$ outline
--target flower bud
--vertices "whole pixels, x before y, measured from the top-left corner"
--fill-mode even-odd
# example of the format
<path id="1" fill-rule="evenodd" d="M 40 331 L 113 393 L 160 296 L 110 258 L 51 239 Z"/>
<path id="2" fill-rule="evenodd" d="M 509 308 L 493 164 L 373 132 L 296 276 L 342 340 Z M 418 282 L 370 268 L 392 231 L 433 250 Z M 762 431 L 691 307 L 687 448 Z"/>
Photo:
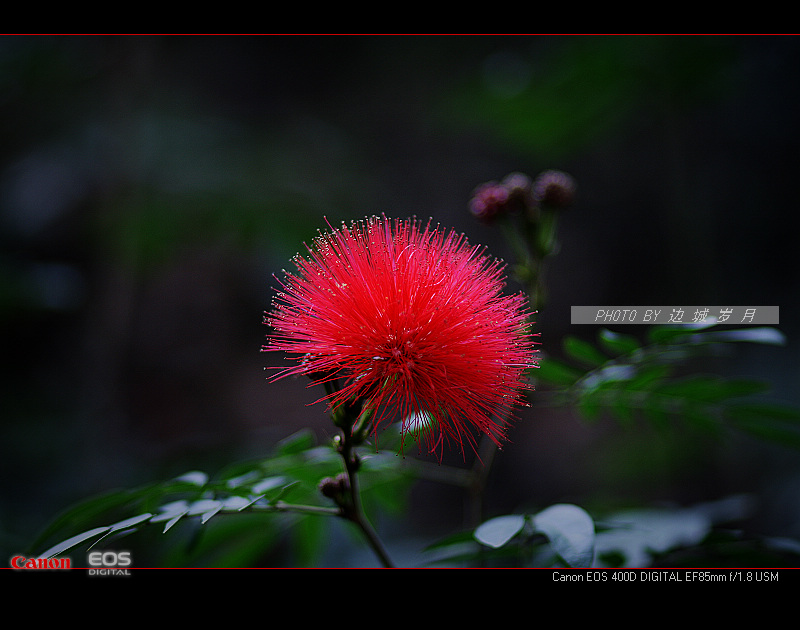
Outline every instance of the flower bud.
<path id="1" fill-rule="evenodd" d="M 534 180 L 532 190 L 533 198 L 539 205 L 553 209 L 564 209 L 568 207 L 573 203 L 576 191 L 576 185 L 574 180 L 569 174 L 555 170 L 548 170 L 543 172 Z"/>
<path id="2" fill-rule="evenodd" d="M 326 477 L 319 482 L 318 487 L 323 496 L 336 500 L 340 499 L 349 490 L 349 481 L 346 474 L 341 473 L 335 477 Z"/>
<path id="3" fill-rule="evenodd" d="M 509 191 L 507 187 L 500 183 L 493 181 L 482 184 L 476 188 L 470 201 L 469 208 L 473 215 L 483 222 L 490 223 L 499 215 L 506 211 L 509 198 Z"/>
<path id="4" fill-rule="evenodd" d="M 515 172 L 509 174 L 503 179 L 502 184 L 508 191 L 508 204 L 510 212 L 523 212 L 532 205 L 532 183 L 530 177 L 522 173 Z"/>

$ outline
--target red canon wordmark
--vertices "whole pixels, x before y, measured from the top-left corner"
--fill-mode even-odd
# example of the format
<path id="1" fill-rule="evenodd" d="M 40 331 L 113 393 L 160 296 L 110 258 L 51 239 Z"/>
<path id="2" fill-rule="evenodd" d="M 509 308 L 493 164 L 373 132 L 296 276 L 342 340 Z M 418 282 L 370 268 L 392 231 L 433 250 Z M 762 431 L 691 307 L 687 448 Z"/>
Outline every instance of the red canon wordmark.
<path id="1" fill-rule="evenodd" d="M 55 570 L 70 569 L 71 565 L 70 558 L 27 558 L 23 556 L 16 556 L 11 559 L 11 567 L 15 569 Z"/>

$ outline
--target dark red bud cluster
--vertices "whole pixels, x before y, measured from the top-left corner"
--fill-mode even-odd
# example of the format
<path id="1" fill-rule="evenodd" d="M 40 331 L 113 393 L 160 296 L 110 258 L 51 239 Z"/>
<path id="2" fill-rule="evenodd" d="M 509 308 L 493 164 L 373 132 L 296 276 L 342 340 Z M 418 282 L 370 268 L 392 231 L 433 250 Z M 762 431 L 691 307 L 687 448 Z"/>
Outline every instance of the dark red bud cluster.
<path id="1" fill-rule="evenodd" d="M 488 223 L 503 215 L 526 213 L 532 217 L 536 216 L 538 208 L 564 209 L 572 204 L 575 193 L 575 183 L 571 176 L 560 171 L 548 170 L 543 172 L 533 181 L 525 174 L 516 172 L 508 175 L 500 181 L 491 181 L 480 185 L 473 192 L 469 205 L 471 213 L 481 221 Z"/>

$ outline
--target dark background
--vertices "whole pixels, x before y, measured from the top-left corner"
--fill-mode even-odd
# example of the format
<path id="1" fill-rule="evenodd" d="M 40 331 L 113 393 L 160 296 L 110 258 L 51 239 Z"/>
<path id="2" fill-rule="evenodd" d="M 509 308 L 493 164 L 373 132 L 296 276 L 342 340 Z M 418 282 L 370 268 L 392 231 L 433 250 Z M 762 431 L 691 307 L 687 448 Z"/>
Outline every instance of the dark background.
<path id="1" fill-rule="evenodd" d="M 780 306 L 786 348 L 744 348 L 715 369 L 730 375 L 758 375 L 773 381 L 777 398 L 796 403 L 798 267 L 796 260 L 800 43 L 796 37 L 336 36 L 185 36 L 53 37 L 3 36 L 0 43 L 0 318 L 2 324 L 0 546 L 11 554 L 65 506 L 94 492 L 152 481 L 197 468 L 212 472 L 230 461 L 266 454 L 277 441 L 308 425 L 323 439 L 332 432 L 321 406 L 305 406 L 319 396 L 298 379 L 267 384 L 263 366 L 280 360 L 259 352 L 266 330 L 262 323 L 278 274 L 318 229 L 370 215 L 431 217 L 505 258 L 511 255 L 499 233 L 470 217 L 466 205 L 475 186 L 514 171 L 566 170 L 579 182 L 578 202 L 561 219 L 561 250 L 548 269 L 549 305 L 538 317 L 544 350 L 558 357 L 565 333 L 594 339 L 593 326 L 569 326 L 570 305 L 724 304 Z M 665 501 L 684 505 L 750 491 L 761 499 L 754 527 L 766 533 L 800 537 L 799 479 L 796 452 L 735 436 L 712 440 L 691 435 L 661 439 L 645 426 L 623 430 L 611 420 L 588 426 L 569 412 L 537 409 L 525 411 L 489 480 L 489 515 L 561 501 L 623 505 Z M 431 540 L 458 525 L 462 500 L 451 487 L 421 483 L 402 533 L 410 540 Z M 643 335 L 643 326 L 623 331 Z"/>

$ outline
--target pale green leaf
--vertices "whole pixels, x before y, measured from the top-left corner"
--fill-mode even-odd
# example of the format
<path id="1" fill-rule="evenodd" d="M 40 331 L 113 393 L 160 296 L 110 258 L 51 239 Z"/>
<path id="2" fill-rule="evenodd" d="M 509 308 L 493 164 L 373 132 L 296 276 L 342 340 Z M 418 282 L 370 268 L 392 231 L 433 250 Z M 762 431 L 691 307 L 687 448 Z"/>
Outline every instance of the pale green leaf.
<path id="1" fill-rule="evenodd" d="M 525 521 L 525 517 L 521 515 L 505 515 L 488 520 L 481 524 L 474 532 L 474 537 L 482 544 L 495 548 L 501 547 L 511 540 L 523 528 Z"/>
<path id="2" fill-rule="evenodd" d="M 755 327 L 750 328 L 731 330 L 717 330 L 689 336 L 689 341 L 693 343 L 720 342 L 747 342 L 781 346 L 786 344 L 786 337 L 782 332 L 775 328 L 771 327 Z"/>
<path id="3" fill-rule="evenodd" d="M 591 566 L 594 557 L 595 535 L 594 521 L 589 514 L 580 507 L 570 504 L 556 504 L 533 516 L 533 524 L 536 530 L 547 537 L 553 549 L 570 567 L 586 567 Z"/>
<path id="4" fill-rule="evenodd" d="M 632 353 L 640 348 L 639 342 L 632 336 L 623 334 L 606 329 L 601 329 L 598 333 L 598 343 L 603 346 L 605 350 L 615 356 Z"/>
<path id="5" fill-rule="evenodd" d="M 191 471 L 180 476 L 176 478 L 176 481 L 186 482 L 200 487 L 204 486 L 208 480 L 208 475 L 201 471 Z"/>
<path id="6" fill-rule="evenodd" d="M 50 558 L 79 545 L 84 542 L 100 535 L 106 533 L 111 529 L 107 526 L 97 528 L 84 532 L 59 543 L 41 554 L 39 555 L 44 558 Z"/>

